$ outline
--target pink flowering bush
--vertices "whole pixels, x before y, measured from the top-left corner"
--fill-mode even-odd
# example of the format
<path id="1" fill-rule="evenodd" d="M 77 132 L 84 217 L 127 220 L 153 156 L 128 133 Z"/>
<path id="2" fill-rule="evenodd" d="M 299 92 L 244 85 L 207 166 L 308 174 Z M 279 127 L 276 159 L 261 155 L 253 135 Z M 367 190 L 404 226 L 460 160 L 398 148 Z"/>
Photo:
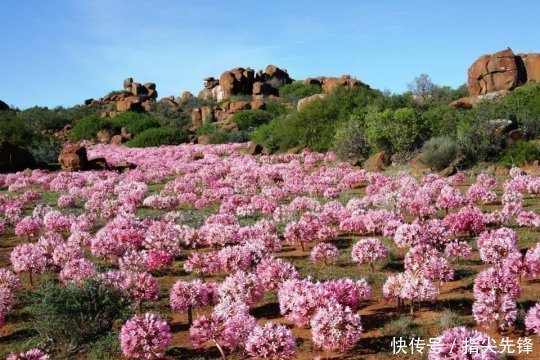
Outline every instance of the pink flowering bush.
<path id="1" fill-rule="evenodd" d="M 322 283 L 322 292 L 329 300 L 333 300 L 337 303 L 345 307 L 348 307 L 354 310 L 358 309 L 363 301 L 371 300 L 371 289 L 366 280 L 362 279 L 355 281 L 345 278 L 346 279 L 330 280 Z"/>
<path id="2" fill-rule="evenodd" d="M 40 231 L 42 225 L 40 219 L 33 216 L 27 216 L 22 219 L 16 224 L 15 229 L 15 235 L 21 237 L 25 237 L 29 239 L 38 235 Z"/>
<path id="3" fill-rule="evenodd" d="M 7 360 L 49 360 L 50 358 L 47 354 L 42 351 L 38 349 L 31 349 L 23 353 L 17 354 L 11 353 L 7 358 Z"/>
<path id="4" fill-rule="evenodd" d="M 314 246 L 311 252 L 311 258 L 312 262 L 316 264 L 320 263 L 324 263 L 325 265 L 334 264 L 339 260 L 339 251 L 336 246 L 330 243 L 321 243 L 315 246 Z"/>
<path id="5" fill-rule="evenodd" d="M 466 258 L 472 255 L 472 248 L 467 241 L 451 241 L 445 246 L 444 253 L 449 259 L 454 260 L 459 260 L 462 258 Z"/>
<path id="6" fill-rule="evenodd" d="M 122 326 L 120 334 L 120 342 L 123 355 L 129 358 L 144 359 L 158 359 L 162 357 L 169 344 L 171 337 L 170 329 L 166 322 L 157 315 L 147 313 L 143 316 L 135 316 L 130 319 Z"/>
<path id="7" fill-rule="evenodd" d="M 257 359 L 285 359 L 294 358 L 296 351 L 296 343 L 291 331 L 284 326 L 284 325 L 272 323 L 267 323 L 261 327 L 258 326 L 253 329 L 246 342 L 246 353 L 251 357 Z"/>
<path id="8" fill-rule="evenodd" d="M 92 278 L 96 275 L 96 271 L 94 266 L 92 262 L 86 259 L 82 258 L 76 258 L 66 262 L 62 269 L 60 273 L 60 278 L 62 282 L 66 283 L 73 282 L 78 283 L 82 283 L 85 279 Z"/>
<path id="9" fill-rule="evenodd" d="M 257 276 L 263 285 L 264 289 L 268 291 L 278 289 L 285 281 L 293 279 L 298 279 L 299 276 L 297 271 L 292 264 L 280 258 L 269 258 L 264 260 L 257 266 L 256 271 Z"/>
<path id="10" fill-rule="evenodd" d="M 493 344 L 494 340 L 489 338 L 486 334 L 474 330 L 470 330 L 465 327 L 454 327 L 443 332 L 443 334 L 437 338 L 436 342 L 437 346 L 431 346 L 428 355 L 429 360 L 433 360 L 454 359 L 459 360 L 463 359 L 478 360 L 498 360 L 500 357 L 499 352 L 490 350 L 489 346 Z M 477 348 L 478 351 L 472 350 Z"/>
<path id="11" fill-rule="evenodd" d="M 278 297 L 281 314 L 288 319 L 295 323 L 295 325 L 301 327 L 307 325 L 318 308 L 326 302 L 325 292 L 320 284 L 311 282 L 311 279 L 292 279 L 284 282 L 278 292 Z"/>
<path id="12" fill-rule="evenodd" d="M 525 326 L 527 330 L 532 332 L 536 334 L 536 335 L 540 335 L 540 303 L 536 303 L 535 305 L 528 310 L 525 319 Z"/>
<path id="13" fill-rule="evenodd" d="M 239 271 L 225 278 L 218 291 L 220 298 L 229 297 L 233 299 L 241 301 L 250 306 L 261 300 L 264 294 L 264 288 L 258 277 L 254 274 Z"/>
<path id="14" fill-rule="evenodd" d="M 342 352 L 354 347 L 362 335 L 362 328 L 360 316 L 356 314 L 349 308 L 332 302 L 329 306 L 322 307 L 316 312 L 310 322 L 313 341 L 315 345 L 327 351 L 338 350 Z"/>
<path id="15" fill-rule="evenodd" d="M 358 241 L 353 247 L 352 250 L 352 261 L 359 265 L 366 264 L 370 264 L 371 268 L 374 269 L 374 263 L 376 262 L 385 261 L 389 256 L 389 251 L 387 246 L 379 240 L 375 238 L 369 238 Z"/>
<path id="16" fill-rule="evenodd" d="M 33 279 L 32 274 L 38 274 L 44 272 L 46 264 L 46 260 L 42 249 L 38 245 L 32 244 L 25 244 L 21 245 L 17 245 L 11 253 L 10 257 L 13 268 L 16 273 L 29 273 L 30 284 L 33 285 Z"/>

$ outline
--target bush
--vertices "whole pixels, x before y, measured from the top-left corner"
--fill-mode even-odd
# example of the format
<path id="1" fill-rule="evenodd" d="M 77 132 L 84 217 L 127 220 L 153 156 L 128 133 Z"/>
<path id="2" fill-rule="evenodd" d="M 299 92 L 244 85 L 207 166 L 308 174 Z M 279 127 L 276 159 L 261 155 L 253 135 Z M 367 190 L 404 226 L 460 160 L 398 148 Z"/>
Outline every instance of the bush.
<path id="1" fill-rule="evenodd" d="M 98 109 L 94 106 L 76 106 L 69 108 L 58 107 L 53 109 L 49 109 L 46 107 L 36 107 L 38 106 L 21 111 L 17 116 L 27 125 L 39 132 L 46 130 L 61 130 L 65 125 L 74 123 L 76 121 L 84 117 L 95 113 Z"/>
<path id="2" fill-rule="evenodd" d="M 378 151 L 385 151 L 390 154 L 411 151 L 420 145 L 427 132 L 419 114 L 414 108 L 401 108 L 396 110 L 387 109 L 380 112 L 372 112 L 365 117 L 366 127 L 366 137 L 370 145 Z"/>
<path id="3" fill-rule="evenodd" d="M 527 162 L 531 162 L 540 159 L 540 146 L 530 141 L 519 141 L 514 146 L 507 149 L 503 152 L 500 158 L 499 162 L 503 165 L 507 167 L 518 166 L 522 165 Z"/>
<path id="4" fill-rule="evenodd" d="M 425 334 L 423 330 L 418 325 L 414 323 L 411 317 L 407 316 L 402 316 L 397 319 L 385 325 L 382 331 L 385 336 L 389 336 L 398 338 L 402 337 L 404 339 L 416 338 L 420 337 L 423 338 Z"/>
<path id="5" fill-rule="evenodd" d="M 429 129 L 429 133 L 433 136 L 455 136 L 458 124 L 462 121 L 468 121 L 469 111 L 457 110 L 451 107 L 445 105 L 443 106 L 433 106 L 421 114 L 422 121 L 425 127 Z"/>
<path id="6" fill-rule="evenodd" d="M 320 85 L 314 84 L 307 84 L 297 81 L 292 83 L 283 85 L 279 89 L 279 96 L 282 97 L 288 101 L 294 103 L 303 98 L 316 94 L 321 93 L 322 89 Z"/>
<path id="7" fill-rule="evenodd" d="M 432 138 L 425 143 L 422 148 L 422 156 L 425 162 L 431 167 L 437 170 L 442 170 L 451 164 L 453 160 L 455 160 L 459 152 L 459 148 L 456 142 L 452 138 L 445 136 L 437 137 Z"/>
<path id="8" fill-rule="evenodd" d="M 191 120 L 191 110 L 187 111 L 187 109 L 183 111 L 175 108 L 166 103 L 156 102 L 152 104 L 152 114 L 162 127 L 183 127 L 188 124 Z"/>
<path id="9" fill-rule="evenodd" d="M 296 111 L 276 119 L 269 123 L 258 128 L 252 135 L 252 141 L 273 151 L 278 150 L 283 151 L 294 146 L 309 147 L 317 151 L 327 151 L 330 147 L 336 130 L 340 124 L 348 120 L 353 115 L 360 117 L 366 116 L 368 106 L 383 95 L 379 92 L 362 86 L 349 89 L 340 87 L 323 99 L 309 103 L 300 112 Z"/>
<path id="10" fill-rule="evenodd" d="M 128 314 L 129 304 L 117 290 L 95 281 L 88 281 L 81 285 L 71 284 L 65 285 L 51 281 L 42 284 L 35 292 L 32 305 L 34 317 L 32 322 L 44 347 L 50 351 L 58 354 L 59 358 L 65 358 L 68 353 L 72 353 L 88 347 L 92 343 L 111 330 L 115 321 L 125 318 Z"/>
<path id="11" fill-rule="evenodd" d="M 46 163 L 57 163 L 59 154 L 61 150 L 61 146 L 55 138 L 51 136 L 44 136 L 40 139 L 35 141 L 30 145 L 28 146 L 28 150 L 32 153 L 36 160 L 45 162 Z"/>
<path id="12" fill-rule="evenodd" d="M 266 111 L 262 110 L 248 110 L 242 111 L 234 114 L 229 121 L 234 122 L 238 125 L 238 130 L 246 130 L 250 131 L 258 127 L 271 121 L 272 119 L 272 114 Z"/>
<path id="13" fill-rule="evenodd" d="M 128 132 L 135 135 L 152 128 L 156 128 L 160 127 L 160 124 L 154 116 L 149 114 L 141 113 L 130 111 L 126 111 L 117 115 L 111 119 L 112 126 L 114 130 L 119 131 L 124 126 Z"/>
<path id="14" fill-rule="evenodd" d="M 277 101 L 273 100 L 269 100 L 267 101 L 266 101 L 264 106 L 264 110 L 272 115 L 272 118 L 276 118 L 283 115 L 287 114 L 289 110 L 285 105 Z"/>
<path id="15" fill-rule="evenodd" d="M 291 126 L 288 118 L 282 117 L 274 120 L 267 124 L 261 126 L 252 133 L 251 134 L 251 141 L 260 145 L 269 150 L 270 152 L 283 151 L 298 145 L 300 140 L 300 133 L 297 126 Z"/>
<path id="16" fill-rule="evenodd" d="M 135 136 L 135 137 L 126 144 L 129 147 L 155 147 L 163 145 L 176 145 L 188 141 L 188 136 L 183 130 L 175 128 L 153 128 L 144 131 Z"/>
<path id="17" fill-rule="evenodd" d="M 354 118 L 340 125 L 335 134 L 333 142 L 332 149 L 340 159 L 348 161 L 355 160 L 364 161 L 369 154 L 369 147 L 363 133 L 362 127 L 359 121 Z"/>
<path id="18" fill-rule="evenodd" d="M 497 133 L 496 129 L 501 126 L 499 122 L 495 120 L 490 120 L 497 118 L 479 117 L 472 120 L 464 120 L 459 123 L 457 129 L 457 139 L 461 153 L 471 162 L 482 162 L 498 156 L 504 147 L 505 141 L 505 137 Z"/>
<path id="19" fill-rule="evenodd" d="M 20 146 L 27 146 L 35 141 L 39 140 L 42 136 L 32 128 L 24 123 L 20 118 L 16 117 L 16 113 L 13 111 L 0 112 L 0 139 L 7 141 Z"/>
<path id="20" fill-rule="evenodd" d="M 447 329 L 448 329 L 459 326 L 463 326 L 465 324 L 464 323 L 461 319 L 458 313 L 452 311 L 447 309 L 444 309 L 439 315 L 438 321 L 440 329 L 441 332 Z"/>
<path id="21" fill-rule="evenodd" d="M 75 123 L 71 132 L 69 135 L 69 140 L 74 141 L 78 141 L 86 139 L 90 139 L 95 138 L 96 134 L 101 130 L 112 130 L 112 124 L 108 121 L 101 117 L 96 113 L 85 117 L 76 122 Z"/>
<path id="22" fill-rule="evenodd" d="M 121 350 L 119 338 L 119 331 L 110 331 L 110 332 L 98 339 L 92 346 L 88 354 L 88 358 L 91 360 L 103 360 L 122 359 Z"/>

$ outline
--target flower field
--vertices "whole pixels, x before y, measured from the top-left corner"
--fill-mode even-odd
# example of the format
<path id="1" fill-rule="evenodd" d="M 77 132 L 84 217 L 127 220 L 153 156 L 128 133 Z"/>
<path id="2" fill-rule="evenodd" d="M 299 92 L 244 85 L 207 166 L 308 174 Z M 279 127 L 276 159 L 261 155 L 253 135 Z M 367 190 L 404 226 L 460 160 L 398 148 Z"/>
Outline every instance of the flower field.
<path id="1" fill-rule="evenodd" d="M 189 359 L 202 358 L 300 358 L 388 359 L 392 358 L 467 359 L 535 359 L 540 351 L 540 179 L 513 168 L 507 177 L 499 178 L 486 174 L 458 173 L 445 179 L 433 173 L 418 179 L 405 173 L 371 173 L 338 161 L 334 154 L 308 152 L 267 156 L 246 155 L 249 144 L 185 145 L 141 149 L 99 144 L 89 149 L 89 157 L 105 157 L 110 165 L 133 163 L 138 167 L 130 171 L 45 172 L 38 170 L 0 176 L 0 357 L 13 359 L 98 358 Z M 58 286 L 80 294 L 83 288 L 96 289 L 89 301 L 106 291 L 127 309 L 118 316 L 104 310 L 92 322 L 99 330 L 95 335 L 67 336 L 67 343 L 47 334 L 40 322 L 44 317 L 35 305 L 45 303 L 47 287 Z M 72 297 L 69 306 L 83 303 L 82 297 Z"/>

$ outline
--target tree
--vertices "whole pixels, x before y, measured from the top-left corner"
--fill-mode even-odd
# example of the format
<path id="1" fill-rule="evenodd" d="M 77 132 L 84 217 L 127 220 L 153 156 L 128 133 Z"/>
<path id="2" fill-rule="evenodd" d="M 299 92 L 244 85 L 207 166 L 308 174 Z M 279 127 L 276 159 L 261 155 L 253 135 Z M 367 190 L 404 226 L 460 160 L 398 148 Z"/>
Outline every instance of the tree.
<path id="1" fill-rule="evenodd" d="M 414 94 L 425 98 L 432 94 L 437 87 L 432 81 L 429 75 L 425 74 L 421 74 L 413 79 L 414 80 L 407 85 L 408 90 Z"/>

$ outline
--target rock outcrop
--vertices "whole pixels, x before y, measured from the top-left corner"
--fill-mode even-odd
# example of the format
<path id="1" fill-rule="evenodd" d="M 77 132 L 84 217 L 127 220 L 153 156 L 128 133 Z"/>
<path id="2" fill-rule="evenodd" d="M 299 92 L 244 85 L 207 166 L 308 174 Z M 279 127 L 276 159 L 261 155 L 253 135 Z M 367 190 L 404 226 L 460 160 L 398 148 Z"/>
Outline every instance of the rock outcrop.
<path id="1" fill-rule="evenodd" d="M 27 169 L 27 168 L 32 169 L 36 168 L 36 161 L 32 154 L 26 149 L 22 147 L 18 146 L 6 141 L 0 141 L 0 173 L 18 172 Z"/>
<path id="2" fill-rule="evenodd" d="M 2 111 L 9 110 L 9 106 L 4 102 L 1 99 L 0 102 L 0 111 Z"/>
<path id="3" fill-rule="evenodd" d="M 315 84 L 320 85 L 324 93 L 329 93 L 336 89 L 337 87 L 342 86 L 350 88 L 360 86 L 367 86 L 366 84 L 357 79 L 353 78 L 349 75 L 343 75 L 340 77 L 327 77 L 321 76 L 314 78 L 306 78 L 303 82 L 307 84 Z"/>
<path id="4" fill-rule="evenodd" d="M 301 99 L 300 99 L 297 104 L 297 110 L 300 111 L 307 105 L 312 102 L 320 99 L 324 99 L 325 95 L 326 94 L 315 94 Z"/>
<path id="5" fill-rule="evenodd" d="M 272 95 L 277 96 L 280 87 L 293 81 L 290 77 L 285 69 L 281 69 L 274 65 L 268 65 L 264 71 L 260 70 L 255 73 L 254 69 L 239 67 L 223 72 L 218 80 L 213 77 L 208 77 L 204 79 L 204 87 L 197 96 L 201 99 L 211 99 L 217 101 L 221 101 L 236 95 L 242 95 L 263 97 Z"/>
<path id="6" fill-rule="evenodd" d="M 540 54 L 535 53 L 525 54 L 516 54 L 509 48 L 492 54 L 483 55 L 476 60 L 468 70 L 468 80 L 467 85 L 470 96 L 459 99 L 449 105 L 458 108 L 469 108 L 485 100 L 497 100 L 503 97 L 515 88 L 528 82 L 540 82 Z"/>
<path id="7" fill-rule="evenodd" d="M 516 56 L 509 47 L 508 49 L 500 51 L 491 55 L 484 55 L 475 61 L 468 70 L 468 87 L 471 95 L 481 95 L 500 90 L 511 90 L 516 87 L 519 83 L 520 76 Z"/>
<path id="8" fill-rule="evenodd" d="M 90 99 L 85 100 L 85 105 L 96 105 L 100 107 L 102 117 L 113 117 L 118 113 L 126 111 L 149 111 L 154 103 L 155 103 L 158 96 L 155 83 L 145 83 L 143 84 L 136 82 L 131 77 L 123 80 L 123 91 L 114 91 L 99 99 L 98 100 Z"/>

